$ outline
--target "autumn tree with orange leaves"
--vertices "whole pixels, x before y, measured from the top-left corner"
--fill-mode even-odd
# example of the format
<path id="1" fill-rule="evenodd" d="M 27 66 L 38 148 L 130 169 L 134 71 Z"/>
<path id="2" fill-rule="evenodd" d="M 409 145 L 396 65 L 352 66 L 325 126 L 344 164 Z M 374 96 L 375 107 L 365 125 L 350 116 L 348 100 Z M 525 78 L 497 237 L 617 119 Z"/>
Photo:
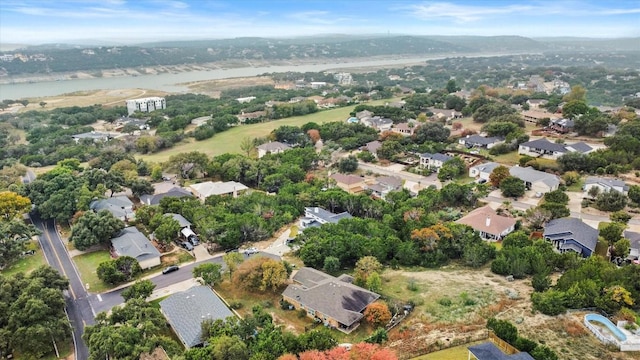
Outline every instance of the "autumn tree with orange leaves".
<path id="1" fill-rule="evenodd" d="M 298 358 L 297 356 L 290 354 L 286 354 L 279 357 L 278 360 L 397 360 L 398 358 L 396 354 L 390 349 L 382 348 L 377 344 L 359 343 L 352 346 L 351 350 L 339 346 L 329 350 L 323 351 L 312 350 L 301 353 Z"/>
<path id="2" fill-rule="evenodd" d="M 376 302 L 367 306 L 364 312 L 364 316 L 367 322 L 375 326 L 383 326 L 387 324 L 390 320 L 392 316 L 386 304 L 381 302 Z"/>

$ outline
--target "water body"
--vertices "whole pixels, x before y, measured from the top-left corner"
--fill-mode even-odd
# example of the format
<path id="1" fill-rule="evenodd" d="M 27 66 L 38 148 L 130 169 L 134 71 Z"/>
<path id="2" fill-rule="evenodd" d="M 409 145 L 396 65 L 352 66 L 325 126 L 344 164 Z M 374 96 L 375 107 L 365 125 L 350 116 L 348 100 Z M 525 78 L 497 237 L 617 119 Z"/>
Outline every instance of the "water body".
<path id="1" fill-rule="evenodd" d="M 452 54 L 447 56 L 428 56 L 413 58 L 383 59 L 370 61 L 293 65 L 282 66 L 252 67 L 171 73 L 163 73 L 155 75 L 128 76 L 104 78 L 78 79 L 10 84 L 0 84 L 0 100 L 52 96 L 60 95 L 78 91 L 137 88 L 158 90 L 173 93 L 189 92 L 187 86 L 179 84 L 189 82 L 239 77 L 257 76 L 266 73 L 278 73 L 290 71 L 297 72 L 317 72 L 335 69 L 342 69 L 396 65 L 412 64 L 424 62 L 430 60 L 456 56 L 466 56 L 461 54 L 457 55 Z M 465 55 L 468 57 L 505 55 L 503 54 L 483 54 L 479 55 Z"/>

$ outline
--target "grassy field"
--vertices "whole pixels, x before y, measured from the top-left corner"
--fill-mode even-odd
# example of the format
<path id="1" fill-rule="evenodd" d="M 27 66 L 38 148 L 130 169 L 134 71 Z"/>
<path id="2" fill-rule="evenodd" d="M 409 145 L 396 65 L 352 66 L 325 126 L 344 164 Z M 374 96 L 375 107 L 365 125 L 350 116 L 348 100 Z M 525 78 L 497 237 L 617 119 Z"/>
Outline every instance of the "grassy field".
<path id="1" fill-rule="evenodd" d="M 111 286 L 102 282 L 97 275 L 97 268 L 100 263 L 111 260 L 111 258 L 108 250 L 101 250 L 80 255 L 73 258 L 84 284 L 89 284 L 89 290 L 92 292 L 102 292 L 111 288 Z"/>
<path id="2" fill-rule="evenodd" d="M 120 89 L 116 90 L 100 90 L 80 91 L 51 97 L 29 98 L 29 103 L 26 108 L 20 109 L 20 112 L 31 110 L 49 110 L 57 108 L 75 106 L 90 106 L 96 104 L 100 104 L 108 106 L 125 106 L 126 99 L 154 96 L 163 96 L 167 93 L 155 90 L 139 89 Z M 38 104 L 43 101 L 47 103 L 43 108 Z"/>
<path id="3" fill-rule="evenodd" d="M 320 111 L 309 115 L 293 117 L 262 123 L 238 126 L 216 135 L 209 139 L 197 142 L 193 139 L 188 139 L 185 143 L 179 144 L 170 149 L 153 154 L 143 155 L 138 155 L 138 157 L 146 161 L 159 162 L 163 162 L 168 160 L 173 155 L 186 152 L 197 151 L 204 153 L 209 156 L 215 156 L 226 153 L 241 153 L 240 144 L 242 139 L 264 137 L 268 135 L 276 128 L 284 125 L 299 126 L 309 122 L 315 122 L 319 124 L 335 121 L 345 121 L 356 106 L 349 106 L 341 108 Z M 373 105 L 381 105 L 387 102 L 393 101 L 396 99 L 385 99 L 387 100 L 373 101 L 366 104 Z"/>
<path id="4" fill-rule="evenodd" d="M 27 247 L 28 250 L 36 250 L 35 255 L 25 256 L 20 259 L 2 271 L 2 275 L 13 275 L 19 272 L 29 273 L 35 269 L 43 265 L 47 265 L 47 263 L 43 253 L 41 250 L 37 241 L 32 241 Z"/>

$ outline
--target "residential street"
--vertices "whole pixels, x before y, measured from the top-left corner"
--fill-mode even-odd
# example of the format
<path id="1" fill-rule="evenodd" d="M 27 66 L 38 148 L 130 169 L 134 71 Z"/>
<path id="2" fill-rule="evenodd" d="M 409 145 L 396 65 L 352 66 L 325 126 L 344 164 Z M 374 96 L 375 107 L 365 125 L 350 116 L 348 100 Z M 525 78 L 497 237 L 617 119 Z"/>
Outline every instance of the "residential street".
<path id="1" fill-rule="evenodd" d="M 53 220 L 43 220 L 36 216 L 31 217 L 33 224 L 43 233 L 39 237 L 39 241 L 46 259 L 49 264 L 60 272 L 65 277 L 69 279 L 69 290 L 65 291 L 65 295 L 67 307 L 67 311 L 73 330 L 73 334 L 75 350 L 75 359 L 80 360 L 86 360 L 89 356 L 88 348 L 82 339 L 85 325 L 90 325 L 94 323 L 94 314 L 89 301 L 89 297 L 70 257 L 57 231 Z"/>

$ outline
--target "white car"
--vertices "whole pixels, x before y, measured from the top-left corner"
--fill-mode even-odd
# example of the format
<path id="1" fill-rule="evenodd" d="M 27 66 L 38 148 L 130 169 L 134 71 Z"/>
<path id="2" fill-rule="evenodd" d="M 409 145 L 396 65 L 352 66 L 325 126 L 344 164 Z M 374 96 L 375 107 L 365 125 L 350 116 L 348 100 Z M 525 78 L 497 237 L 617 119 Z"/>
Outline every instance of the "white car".
<path id="1" fill-rule="evenodd" d="M 253 247 L 249 248 L 245 250 L 245 254 L 250 255 L 255 254 L 259 252 L 256 247 Z"/>

